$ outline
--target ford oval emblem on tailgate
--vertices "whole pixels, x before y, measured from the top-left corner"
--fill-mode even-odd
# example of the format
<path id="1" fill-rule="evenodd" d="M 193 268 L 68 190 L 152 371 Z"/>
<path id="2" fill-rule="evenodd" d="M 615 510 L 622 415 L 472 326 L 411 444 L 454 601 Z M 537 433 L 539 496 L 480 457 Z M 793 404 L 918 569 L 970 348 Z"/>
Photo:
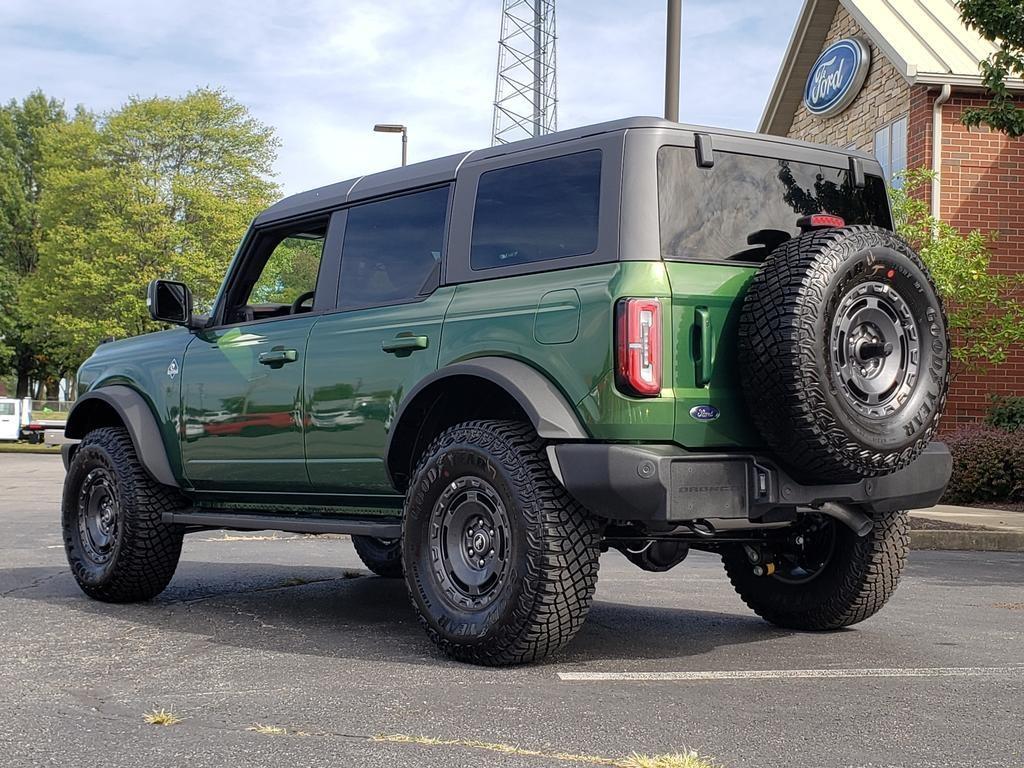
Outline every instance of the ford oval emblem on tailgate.
<path id="1" fill-rule="evenodd" d="M 712 421 L 717 419 L 720 414 L 719 410 L 714 406 L 705 404 L 695 406 L 690 409 L 689 414 L 693 419 L 700 421 Z"/>

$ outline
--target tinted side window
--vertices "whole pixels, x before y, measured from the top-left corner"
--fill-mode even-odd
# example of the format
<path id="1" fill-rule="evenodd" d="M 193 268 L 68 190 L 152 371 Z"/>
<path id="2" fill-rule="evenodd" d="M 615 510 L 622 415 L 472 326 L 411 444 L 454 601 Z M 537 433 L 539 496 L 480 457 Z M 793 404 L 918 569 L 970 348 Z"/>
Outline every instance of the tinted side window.
<path id="1" fill-rule="evenodd" d="M 798 234 L 797 220 L 804 215 L 825 212 L 841 216 L 848 224 L 870 224 L 891 229 L 891 219 L 883 180 L 876 176 L 867 176 L 867 186 L 861 190 L 854 187 L 847 170 L 807 163 L 722 152 L 715 152 L 715 166 L 706 169 L 697 167 L 693 149 L 676 147 L 662 147 L 658 155 L 659 201 L 662 252 L 665 257 L 710 260 L 761 261 L 780 243 Z"/>
<path id="2" fill-rule="evenodd" d="M 601 150 L 591 150 L 575 154 L 541 160 L 486 172 L 479 179 L 473 223 L 470 265 L 474 271 L 588 254 L 596 250 L 598 242 L 598 214 L 600 198 Z"/>
<path id="3" fill-rule="evenodd" d="M 443 187 L 352 207 L 348 212 L 343 245 L 340 278 L 339 306 L 345 308 L 395 303 L 408 300 L 429 292 L 437 285 L 444 238 L 449 188 Z"/>

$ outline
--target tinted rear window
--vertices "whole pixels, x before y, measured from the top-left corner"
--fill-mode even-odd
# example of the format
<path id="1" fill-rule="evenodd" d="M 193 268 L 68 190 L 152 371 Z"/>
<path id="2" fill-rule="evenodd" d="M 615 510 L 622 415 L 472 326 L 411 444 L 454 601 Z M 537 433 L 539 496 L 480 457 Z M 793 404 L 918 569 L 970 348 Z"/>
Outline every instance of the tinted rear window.
<path id="1" fill-rule="evenodd" d="M 840 216 L 849 224 L 870 224 L 891 229 L 891 221 L 884 183 L 880 177 L 868 175 L 865 189 L 854 188 L 847 169 L 717 151 L 713 168 L 697 168 L 694 149 L 662 146 L 658 154 L 659 208 L 662 253 L 667 258 L 711 260 L 760 261 L 781 242 L 800 233 L 797 222 L 801 216 L 823 212 Z"/>
<path id="2" fill-rule="evenodd" d="M 472 233 L 471 266 L 472 270 L 484 270 L 588 254 L 597 249 L 601 167 L 601 150 L 593 150 L 575 154 L 536 161 L 486 172 L 479 179 Z"/>
<path id="3" fill-rule="evenodd" d="M 340 278 L 339 305 L 344 308 L 390 304 L 410 300 L 429 292 L 436 286 L 444 238 L 449 188 L 443 187 L 352 207 L 348 212 L 343 245 Z"/>

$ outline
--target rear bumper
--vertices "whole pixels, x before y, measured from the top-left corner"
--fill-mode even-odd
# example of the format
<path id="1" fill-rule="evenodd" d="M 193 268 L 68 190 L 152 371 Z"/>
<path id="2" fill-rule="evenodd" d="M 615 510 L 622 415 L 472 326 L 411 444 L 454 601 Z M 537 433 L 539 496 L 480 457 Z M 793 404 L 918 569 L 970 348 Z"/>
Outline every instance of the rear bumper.
<path id="1" fill-rule="evenodd" d="M 805 485 L 795 481 L 774 460 L 754 454 L 692 453 L 675 446 L 575 443 L 550 446 L 548 452 L 556 475 L 578 501 L 593 512 L 612 520 L 672 524 L 707 518 L 769 521 L 773 510 L 817 506 L 828 501 L 856 505 L 868 513 L 931 507 L 939 500 L 951 475 L 952 462 L 948 448 L 943 443 L 931 443 L 918 459 L 902 471 L 853 483 L 830 485 Z"/>

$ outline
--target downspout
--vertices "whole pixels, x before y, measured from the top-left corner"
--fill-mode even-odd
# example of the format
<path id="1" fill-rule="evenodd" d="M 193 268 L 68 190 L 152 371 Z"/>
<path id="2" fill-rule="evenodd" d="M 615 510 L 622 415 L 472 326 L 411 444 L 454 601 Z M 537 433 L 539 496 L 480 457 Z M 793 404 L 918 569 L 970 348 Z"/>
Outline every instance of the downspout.
<path id="1" fill-rule="evenodd" d="M 943 85 L 940 93 L 933 103 L 932 118 L 932 169 L 931 192 L 931 216 L 938 221 L 940 217 L 940 204 L 941 180 L 939 175 L 941 171 L 942 127 L 942 119 L 943 105 L 950 99 L 952 91 L 949 83 Z"/>

